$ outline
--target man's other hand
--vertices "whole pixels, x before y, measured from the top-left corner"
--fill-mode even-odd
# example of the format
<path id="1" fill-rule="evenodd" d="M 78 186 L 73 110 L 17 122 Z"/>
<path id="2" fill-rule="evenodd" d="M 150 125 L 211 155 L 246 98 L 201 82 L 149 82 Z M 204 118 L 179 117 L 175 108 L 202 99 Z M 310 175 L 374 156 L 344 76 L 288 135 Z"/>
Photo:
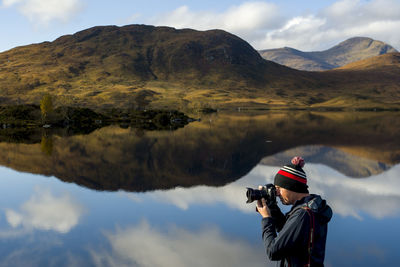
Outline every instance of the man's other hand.
<path id="1" fill-rule="evenodd" d="M 265 199 L 263 197 L 261 200 L 257 200 L 256 208 L 259 213 L 260 213 L 263 218 L 270 217 L 271 217 L 270 211 L 268 207 Z M 260 191 L 262 188 L 262 186 L 259 186 Z"/>

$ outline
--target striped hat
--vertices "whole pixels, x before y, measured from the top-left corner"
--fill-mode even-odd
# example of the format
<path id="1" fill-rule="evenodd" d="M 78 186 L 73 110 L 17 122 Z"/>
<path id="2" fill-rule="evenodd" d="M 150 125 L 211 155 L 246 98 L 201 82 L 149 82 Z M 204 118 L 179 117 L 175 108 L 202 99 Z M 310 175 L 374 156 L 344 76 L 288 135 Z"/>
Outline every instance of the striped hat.
<path id="1" fill-rule="evenodd" d="M 291 160 L 291 164 L 286 165 L 281 168 L 276 175 L 274 180 L 274 184 L 281 187 L 295 192 L 304 193 L 308 193 L 307 179 L 306 174 L 302 168 L 305 163 L 304 159 L 300 157 L 295 157 Z"/>

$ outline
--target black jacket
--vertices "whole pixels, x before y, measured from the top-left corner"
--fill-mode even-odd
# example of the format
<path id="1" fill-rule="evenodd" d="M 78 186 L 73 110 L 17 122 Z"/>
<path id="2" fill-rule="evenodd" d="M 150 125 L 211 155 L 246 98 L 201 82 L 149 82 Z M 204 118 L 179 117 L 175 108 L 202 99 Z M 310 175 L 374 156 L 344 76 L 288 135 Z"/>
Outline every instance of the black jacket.
<path id="1" fill-rule="evenodd" d="M 327 225 L 332 216 L 332 210 L 320 196 L 316 195 L 310 195 L 296 202 L 287 214 L 283 215 L 278 206 L 276 205 L 270 207 L 272 217 L 262 219 L 262 235 L 268 258 L 274 261 L 280 261 L 280 266 L 323 266 L 325 254 L 325 247 L 327 235 Z"/>

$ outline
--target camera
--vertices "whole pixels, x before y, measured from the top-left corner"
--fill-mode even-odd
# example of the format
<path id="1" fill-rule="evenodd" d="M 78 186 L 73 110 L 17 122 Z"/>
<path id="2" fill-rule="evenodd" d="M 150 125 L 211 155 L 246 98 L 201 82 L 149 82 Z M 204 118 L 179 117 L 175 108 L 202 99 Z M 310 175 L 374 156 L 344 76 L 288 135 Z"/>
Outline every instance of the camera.
<path id="1" fill-rule="evenodd" d="M 246 193 L 247 199 L 246 203 L 250 203 L 256 200 L 259 200 L 263 198 L 265 199 L 268 206 L 271 205 L 276 204 L 276 189 L 274 185 L 272 184 L 265 184 L 267 185 L 263 186 L 261 190 L 256 189 L 248 188 Z"/>

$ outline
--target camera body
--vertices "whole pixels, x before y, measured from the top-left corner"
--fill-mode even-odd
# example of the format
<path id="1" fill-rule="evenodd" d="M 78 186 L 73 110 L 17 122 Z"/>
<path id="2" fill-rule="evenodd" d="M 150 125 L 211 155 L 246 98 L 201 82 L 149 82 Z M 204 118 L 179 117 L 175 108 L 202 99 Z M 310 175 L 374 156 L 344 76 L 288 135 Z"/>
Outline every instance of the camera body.
<path id="1" fill-rule="evenodd" d="M 276 189 L 274 185 L 272 184 L 265 184 L 267 185 L 263 186 L 261 190 L 256 189 L 248 188 L 246 193 L 247 199 L 246 203 L 250 203 L 256 200 L 260 200 L 263 198 L 265 199 L 268 206 L 271 205 L 276 204 Z"/>

